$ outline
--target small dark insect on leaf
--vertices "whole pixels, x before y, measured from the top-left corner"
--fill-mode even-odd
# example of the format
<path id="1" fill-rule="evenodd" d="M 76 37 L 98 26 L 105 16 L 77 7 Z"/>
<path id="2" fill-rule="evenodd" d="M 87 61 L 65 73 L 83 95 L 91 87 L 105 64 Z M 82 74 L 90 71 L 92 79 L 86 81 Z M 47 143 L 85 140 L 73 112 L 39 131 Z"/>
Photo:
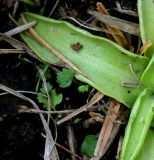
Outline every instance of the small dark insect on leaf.
<path id="1" fill-rule="evenodd" d="M 81 50 L 83 47 L 83 45 L 78 42 L 76 43 L 70 45 L 70 46 L 73 50 L 77 52 Z"/>
<path id="2" fill-rule="evenodd" d="M 140 86 L 140 83 L 136 82 L 137 83 L 127 82 L 122 82 L 122 86 L 131 88 L 135 88 Z"/>

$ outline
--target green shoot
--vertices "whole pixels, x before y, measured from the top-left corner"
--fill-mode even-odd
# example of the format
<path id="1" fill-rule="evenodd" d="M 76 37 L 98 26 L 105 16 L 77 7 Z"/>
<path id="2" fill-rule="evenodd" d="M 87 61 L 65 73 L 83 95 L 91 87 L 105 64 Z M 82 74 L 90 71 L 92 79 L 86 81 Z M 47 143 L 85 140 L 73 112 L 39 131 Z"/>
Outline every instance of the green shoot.
<path id="1" fill-rule="evenodd" d="M 72 82 L 74 73 L 72 70 L 72 69 L 63 68 L 63 70 L 58 72 L 57 73 L 57 80 L 56 80 L 59 85 L 59 87 L 64 88 L 66 88 L 70 86 Z"/>
<path id="2" fill-rule="evenodd" d="M 49 94 L 51 98 L 51 107 L 54 111 L 56 108 L 56 106 L 62 102 L 63 96 L 62 94 L 57 94 L 55 90 L 55 88 L 54 90 L 52 86 L 48 81 L 47 83 L 47 87 Z M 38 94 L 37 98 L 39 103 L 42 103 L 44 108 L 47 109 L 48 107 L 48 101 L 45 90 L 43 83 L 41 89 L 40 87 L 40 92 Z"/>
<path id="3" fill-rule="evenodd" d="M 89 85 L 82 85 L 78 87 L 78 92 L 80 93 L 84 93 L 89 91 Z"/>

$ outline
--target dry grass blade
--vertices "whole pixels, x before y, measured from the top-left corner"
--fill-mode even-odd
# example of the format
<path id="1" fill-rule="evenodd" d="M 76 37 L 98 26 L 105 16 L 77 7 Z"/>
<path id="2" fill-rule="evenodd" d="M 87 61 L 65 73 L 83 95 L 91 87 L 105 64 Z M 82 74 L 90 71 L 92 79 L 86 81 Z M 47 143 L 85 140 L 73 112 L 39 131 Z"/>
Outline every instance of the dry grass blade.
<path id="1" fill-rule="evenodd" d="M 83 160 L 83 158 L 72 152 L 68 149 L 60 144 L 56 142 L 55 141 L 56 146 L 57 146 L 66 152 L 67 152 L 72 155 L 81 160 Z M 47 137 L 42 133 L 41 135 L 45 138 Z"/>
<path id="2" fill-rule="evenodd" d="M 68 17 L 63 17 L 62 20 L 64 19 L 68 19 L 71 20 L 80 26 L 86 29 L 93 31 L 103 32 L 106 33 L 113 34 L 117 35 L 118 34 L 112 31 L 110 31 L 106 29 L 100 27 L 94 26 L 94 25 L 81 20 L 80 19 L 78 20 L 72 17 L 66 16 Z"/>
<path id="3" fill-rule="evenodd" d="M 24 49 L 23 45 L 24 47 L 25 45 L 23 43 L 11 37 L 10 37 L 3 33 L 0 33 L 0 40 L 3 40 L 7 42 L 11 45 L 17 49 Z"/>
<path id="4" fill-rule="evenodd" d="M 51 16 L 57 7 L 59 3 L 59 0 L 56 0 L 56 1 L 51 10 L 48 16 L 48 17 L 52 17 Z"/>
<path id="5" fill-rule="evenodd" d="M 32 22 L 30 22 L 15 28 L 4 33 L 5 34 L 8 36 L 12 36 L 16 34 L 20 33 L 30 28 L 31 27 L 32 27 L 38 22 L 34 21 Z"/>
<path id="6" fill-rule="evenodd" d="M 99 13 L 95 11 L 89 10 L 88 9 L 88 13 L 93 16 L 100 21 L 109 25 L 120 30 L 125 31 L 123 32 L 129 33 L 134 35 L 139 36 L 139 25 L 135 23 L 124 20 L 114 17 Z"/>
<path id="7" fill-rule="evenodd" d="M 138 13 L 134 11 L 122 9 L 119 2 L 117 0 L 116 3 L 117 8 L 114 8 L 114 10 L 118 11 L 118 12 L 126 14 L 131 16 L 138 17 Z"/>
<path id="8" fill-rule="evenodd" d="M 65 151 L 69 153 L 75 157 L 81 160 L 85 160 L 83 158 L 72 152 L 66 148 L 61 145 L 57 143 L 55 143 L 56 145 L 57 146 Z"/>
<path id="9" fill-rule="evenodd" d="M 105 23 L 101 23 L 101 26 L 104 27 L 111 32 L 116 33 L 114 34 L 109 34 L 111 35 L 107 34 L 107 35 L 110 40 L 110 37 L 112 41 L 112 39 L 121 46 L 123 46 L 125 48 L 129 48 L 129 46 L 128 42 L 122 32 L 118 29 L 114 28 L 110 26 Z M 109 15 L 108 11 L 107 11 L 102 3 L 98 2 L 97 3 L 97 11 L 103 14 L 108 15 Z"/>
<path id="10" fill-rule="evenodd" d="M 145 52 L 146 54 L 146 52 L 152 44 L 153 43 L 149 40 L 147 41 L 146 41 L 140 49 L 140 51 L 139 51 L 142 56 Z"/>
<path id="11" fill-rule="evenodd" d="M 120 158 L 120 154 L 122 146 L 123 140 L 123 136 L 120 136 L 119 143 L 118 142 L 118 147 L 116 157 L 117 160 L 121 159 Z"/>
<path id="12" fill-rule="evenodd" d="M 29 49 L 25 44 L 11 37 L 6 35 L 7 34 L 1 33 L 0 34 L 0 41 L 3 40 L 10 44 L 11 45 L 15 48 L 19 50 L 24 50 L 25 52 L 26 53 L 27 53 L 36 59 L 38 59 Z"/>
<path id="13" fill-rule="evenodd" d="M 111 134 L 113 130 L 114 124 L 115 121 L 118 115 L 120 107 L 120 103 L 119 103 L 114 100 L 113 99 L 108 109 L 108 111 L 104 122 L 98 139 L 94 155 L 99 159 L 105 154 L 105 152 L 109 146 L 108 144 L 111 137 Z"/>
<path id="14" fill-rule="evenodd" d="M 68 120 L 81 113 L 84 111 L 85 111 L 91 107 L 96 103 L 103 98 L 104 95 L 102 93 L 98 92 L 92 97 L 92 99 L 88 102 L 90 103 L 88 103 L 75 111 L 74 112 L 70 114 L 58 121 L 57 122 L 58 126 L 59 125 L 64 122 Z"/>
<path id="15" fill-rule="evenodd" d="M 48 114 L 68 114 L 74 112 L 74 110 L 67 110 L 53 111 L 47 111 L 35 109 L 30 109 L 25 106 L 21 105 L 23 106 L 20 105 L 19 107 L 20 107 L 18 111 L 18 113 L 32 113 L 39 114 L 37 113 Z"/>
<path id="16" fill-rule="evenodd" d="M 6 54 L 15 53 L 16 54 L 25 53 L 25 50 L 23 49 L 0 49 L 0 54 Z"/>
<path id="17" fill-rule="evenodd" d="M 48 107 L 47 108 L 49 112 L 51 109 L 51 99 L 49 94 L 46 80 L 43 70 L 37 66 L 35 67 L 37 68 L 43 82 L 43 83 L 45 90 L 48 100 Z M 50 114 L 48 114 L 48 125 L 50 121 Z"/>
<path id="18" fill-rule="evenodd" d="M 73 127 L 71 124 L 68 124 L 67 127 L 67 132 L 68 142 L 70 150 L 72 153 L 76 153 L 76 148 L 77 144 L 76 143 L 76 139 Z M 73 155 L 71 155 L 71 159 L 73 160 L 77 160 L 75 156 Z"/>
<path id="19" fill-rule="evenodd" d="M 46 140 L 45 147 L 44 160 L 59 160 L 59 158 L 56 147 L 55 148 L 55 143 L 52 136 L 51 132 L 47 123 L 44 117 L 40 112 L 39 114 L 44 127 L 46 134 Z M 9 93 L 26 101 L 27 101 L 32 104 L 35 109 L 39 109 L 39 108 L 34 101 L 29 98 L 25 96 L 20 93 L 16 92 L 16 91 L 1 84 L 0 85 L 0 89 Z"/>

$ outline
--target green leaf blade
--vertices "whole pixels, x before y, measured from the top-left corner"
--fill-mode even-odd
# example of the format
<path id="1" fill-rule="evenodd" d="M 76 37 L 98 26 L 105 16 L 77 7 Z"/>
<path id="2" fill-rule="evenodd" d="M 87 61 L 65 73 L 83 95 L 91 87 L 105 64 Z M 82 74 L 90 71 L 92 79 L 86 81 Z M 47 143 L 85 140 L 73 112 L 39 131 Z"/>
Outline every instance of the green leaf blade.
<path id="1" fill-rule="evenodd" d="M 143 44 L 144 43 L 148 40 L 150 40 L 152 42 L 152 46 L 147 50 L 146 55 L 146 56 L 151 57 L 152 57 L 152 56 L 154 52 L 154 31 L 153 27 L 154 23 L 154 1 L 152 0 L 138 0 L 138 9 L 139 17 L 140 27 L 140 31 Z"/>
<path id="2" fill-rule="evenodd" d="M 136 101 L 131 112 L 130 118 L 126 128 L 124 140 L 121 153 L 121 157 L 120 160 L 136 160 L 136 158 L 139 154 L 143 145 L 151 123 L 153 116 L 154 100 L 154 96 L 152 91 L 147 89 L 145 89 L 139 96 Z"/>
<path id="3" fill-rule="evenodd" d="M 150 89 L 154 88 L 154 54 L 151 58 L 150 62 L 149 63 L 143 73 L 141 79 L 141 83 L 145 85 L 147 88 L 152 88 Z"/>
<path id="4" fill-rule="evenodd" d="M 130 70 L 129 65 L 132 65 L 136 75 L 139 80 L 143 72 L 149 61 L 149 59 L 145 57 L 140 56 L 133 54 L 107 39 L 95 36 L 70 24 L 66 22 L 54 20 L 33 14 L 29 13 L 24 13 L 24 15 L 28 21 L 37 20 L 38 24 L 34 28 L 37 33 L 51 45 L 67 58 L 74 65 L 87 77 L 83 77 L 88 79 L 89 84 L 93 84 L 95 88 L 104 94 L 114 98 L 129 107 L 132 107 L 138 95 L 144 88 L 144 86 L 141 86 L 133 88 L 123 87 L 121 82 L 136 82 Z M 63 63 L 48 50 L 31 37 L 24 34 L 21 35 L 27 44 L 28 44 L 38 57 L 48 63 L 56 65 L 62 65 Z M 74 44 L 78 42 L 84 47 L 77 52 L 71 48 L 71 44 Z M 82 81 L 82 77 L 80 80 Z"/>
<path id="5" fill-rule="evenodd" d="M 135 160 L 154 160 L 154 151 L 153 153 L 154 149 L 154 131 L 151 129 L 149 129 L 145 139 L 144 143 L 140 152 Z"/>

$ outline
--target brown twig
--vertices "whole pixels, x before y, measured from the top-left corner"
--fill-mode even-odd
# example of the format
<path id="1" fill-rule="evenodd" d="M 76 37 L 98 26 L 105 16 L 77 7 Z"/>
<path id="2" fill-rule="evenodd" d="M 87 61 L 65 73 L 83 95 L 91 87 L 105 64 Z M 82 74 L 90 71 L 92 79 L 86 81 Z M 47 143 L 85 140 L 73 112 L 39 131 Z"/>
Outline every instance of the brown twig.
<path id="1" fill-rule="evenodd" d="M 18 111 L 18 113 L 32 113 L 36 114 L 40 113 L 45 114 L 68 114 L 73 112 L 76 110 L 70 110 L 72 109 L 68 110 L 53 111 L 47 111 L 35 109 L 28 108 L 25 106 L 21 105 L 18 107 L 20 107 Z"/>
<path id="2" fill-rule="evenodd" d="M 73 128 L 74 127 L 70 124 L 68 124 L 66 128 L 67 128 L 67 132 L 68 142 L 70 150 L 72 153 L 76 153 L 76 140 Z M 76 157 L 73 155 L 71 156 L 72 160 L 76 160 Z"/>
<path id="3" fill-rule="evenodd" d="M 37 22 L 36 21 L 32 21 L 32 22 L 27 23 L 23 25 L 17 27 L 4 33 L 5 34 L 8 36 L 12 36 L 22 32 L 30 28 L 31 27 L 33 27 Z"/>
<path id="4" fill-rule="evenodd" d="M 88 9 L 88 13 L 91 15 L 92 15 L 99 20 L 100 20 L 100 21 L 112 26 L 113 27 L 121 30 L 127 33 L 133 34 L 134 35 L 139 36 L 139 25 L 133 22 L 131 22 L 124 20 L 114 17 L 99 13 L 95 11 L 89 10 Z"/>
<path id="5" fill-rule="evenodd" d="M 25 53 L 25 50 L 23 49 L 0 49 L 0 54 L 6 54 L 15 53 L 16 54 Z"/>
<path id="6" fill-rule="evenodd" d="M 116 130 L 116 133 L 115 130 L 113 130 L 114 127 L 114 123 L 108 116 L 108 115 L 112 117 L 113 121 L 114 119 L 115 121 L 118 116 L 119 111 L 120 107 L 120 104 L 117 102 L 113 100 L 112 101 L 109 107 L 108 112 L 107 114 L 101 130 L 97 143 L 94 155 L 99 159 L 103 156 L 109 147 L 112 141 L 117 133 L 118 130 Z M 117 128 L 118 129 L 120 128 L 118 126 L 121 124 L 116 124 Z M 114 134 L 110 134 L 113 132 L 111 131 L 114 131 Z"/>
<path id="7" fill-rule="evenodd" d="M 87 104 L 78 109 L 74 112 L 68 115 L 57 122 L 58 126 L 59 125 L 68 120 L 81 113 L 84 111 L 85 111 L 90 108 L 104 96 L 102 93 L 98 92 L 97 92 Z"/>
<path id="8" fill-rule="evenodd" d="M 26 50 L 24 51 L 33 57 L 37 59 L 38 59 L 31 51 L 25 44 L 11 37 L 6 35 L 7 34 L 1 33 L 0 34 L 0 40 L 3 40 L 7 42 L 15 48 L 17 49 Z"/>
<path id="9" fill-rule="evenodd" d="M 71 154 L 81 160 L 83 160 L 83 158 L 72 152 L 68 149 L 60 144 L 56 142 L 55 141 L 55 145 L 67 152 Z M 46 134 L 45 136 L 42 132 L 41 135 L 45 138 L 46 138 Z"/>

